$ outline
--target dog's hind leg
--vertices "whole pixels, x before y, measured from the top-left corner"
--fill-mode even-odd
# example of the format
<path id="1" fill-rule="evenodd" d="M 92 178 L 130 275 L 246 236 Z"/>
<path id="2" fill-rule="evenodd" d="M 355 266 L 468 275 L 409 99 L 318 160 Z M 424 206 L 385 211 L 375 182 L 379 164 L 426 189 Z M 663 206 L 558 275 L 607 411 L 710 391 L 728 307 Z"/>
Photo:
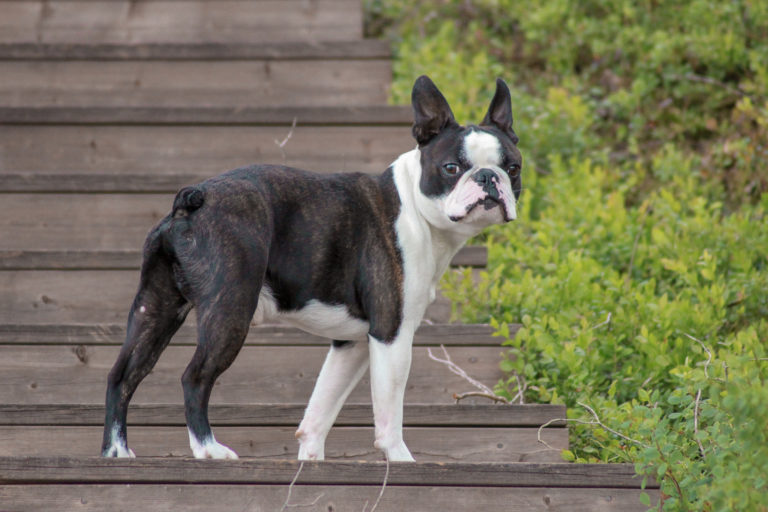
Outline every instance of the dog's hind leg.
<path id="1" fill-rule="evenodd" d="M 109 374 L 106 396 L 106 413 L 101 456 L 112 457 L 134 457 L 133 453 L 127 446 L 126 420 L 128 405 L 138 385 L 152 369 L 173 335 L 183 323 L 191 306 L 177 289 L 170 261 L 159 249 L 159 239 L 150 235 L 145 252 L 145 259 L 142 269 L 139 288 L 129 314 L 126 337 L 117 360 Z"/>
<path id="2" fill-rule="evenodd" d="M 369 354 L 367 344 L 363 342 L 342 342 L 334 341 L 321 370 L 302 421 L 296 433 L 296 437 L 300 441 L 299 460 L 323 460 L 325 440 L 335 420 L 348 396 L 355 387 L 368 367 Z"/>
<path id="3" fill-rule="evenodd" d="M 231 365 L 243 345 L 256 307 L 260 280 L 238 275 L 225 276 L 218 292 L 198 305 L 198 345 L 195 353 L 184 373 L 182 379 L 185 403 L 185 410 L 191 448 L 195 458 L 237 459 L 236 453 L 227 447 L 217 442 L 211 430 L 208 418 L 208 405 L 211 392 L 216 379 Z"/>

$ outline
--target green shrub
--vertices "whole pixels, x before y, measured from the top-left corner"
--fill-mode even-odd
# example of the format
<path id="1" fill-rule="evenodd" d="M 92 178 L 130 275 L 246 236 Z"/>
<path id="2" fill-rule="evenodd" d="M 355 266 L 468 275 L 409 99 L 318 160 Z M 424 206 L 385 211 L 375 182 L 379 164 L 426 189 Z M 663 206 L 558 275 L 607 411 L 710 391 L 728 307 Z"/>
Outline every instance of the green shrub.
<path id="1" fill-rule="evenodd" d="M 495 389 L 510 398 L 517 393 L 517 375 L 525 379 L 527 402 L 566 403 L 571 420 L 571 448 L 562 455 L 578 462 L 633 462 L 639 474 L 655 477 L 662 485 L 663 510 L 768 510 L 768 353 L 768 170 L 768 3 L 752 1 L 533 1 L 524 5 L 508 0 L 431 0 L 416 3 L 399 0 L 367 0 L 368 32 L 390 36 L 395 51 L 393 101 L 407 104 L 414 77 L 430 74 L 446 95 L 460 121 L 478 121 L 486 111 L 495 76 L 503 76 L 512 87 L 516 129 L 524 159 L 523 192 L 518 222 L 490 229 L 483 239 L 489 250 L 489 268 L 476 280 L 469 271 L 450 273 L 444 281 L 444 291 L 453 302 L 457 319 L 492 323 L 506 351 L 500 365 L 506 376 Z M 587 406 L 593 409 L 603 424 L 626 437 L 618 436 L 599 426 Z M 514 335 L 509 326 L 520 323 L 523 327 Z"/>

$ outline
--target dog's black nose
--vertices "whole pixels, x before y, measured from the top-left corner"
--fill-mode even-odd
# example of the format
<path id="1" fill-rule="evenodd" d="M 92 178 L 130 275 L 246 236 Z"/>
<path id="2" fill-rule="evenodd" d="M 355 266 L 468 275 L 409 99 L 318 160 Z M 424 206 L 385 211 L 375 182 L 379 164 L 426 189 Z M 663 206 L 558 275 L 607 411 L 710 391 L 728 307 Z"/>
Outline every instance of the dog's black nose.
<path id="1" fill-rule="evenodd" d="M 484 192 L 494 198 L 498 198 L 498 192 L 496 188 L 496 183 L 498 180 L 498 176 L 492 169 L 482 168 L 472 175 L 473 180 L 482 186 Z"/>

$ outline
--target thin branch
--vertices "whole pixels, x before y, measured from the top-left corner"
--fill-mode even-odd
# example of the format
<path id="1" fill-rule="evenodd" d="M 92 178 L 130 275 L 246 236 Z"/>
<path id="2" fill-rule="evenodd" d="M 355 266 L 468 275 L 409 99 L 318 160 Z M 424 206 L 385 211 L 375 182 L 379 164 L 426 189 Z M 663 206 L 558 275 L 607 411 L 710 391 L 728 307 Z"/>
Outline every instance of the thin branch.
<path id="1" fill-rule="evenodd" d="M 302 470 L 305 461 L 302 460 L 294 477 L 290 483 L 288 489 L 287 497 L 279 512 L 283 512 L 289 506 L 289 502 L 291 497 L 293 488 Z"/>
<path id="2" fill-rule="evenodd" d="M 704 457 L 705 455 L 705 450 L 703 445 L 697 436 L 699 429 L 699 407 L 701 396 L 701 388 L 698 388 L 694 406 L 694 437 L 698 445 L 701 456 Z"/>
<path id="3" fill-rule="evenodd" d="M 463 393 L 460 394 L 454 393 L 453 396 L 457 403 L 461 400 L 466 398 L 473 397 L 477 397 L 486 398 L 496 402 L 508 404 L 511 402 L 503 397 L 494 394 L 490 394 L 482 392 L 471 391 Z"/>
<path id="4" fill-rule="evenodd" d="M 611 321 L 612 314 L 610 311 L 607 316 L 607 319 L 603 322 L 594 326 L 591 328 L 592 330 L 596 329 L 605 325 L 609 325 Z"/>
<path id="5" fill-rule="evenodd" d="M 577 404 L 585 408 L 591 413 L 594 418 L 595 423 L 605 430 L 621 438 L 636 444 L 644 447 L 648 448 L 651 446 L 631 438 L 614 430 L 603 423 L 602 422 L 596 412 L 592 408 L 585 404 L 581 402 L 577 402 Z"/>
<path id="6" fill-rule="evenodd" d="M 708 369 L 712 361 L 713 355 L 710 349 L 700 340 L 687 333 L 682 333 L 690 339 L 700 344 L 704 351 L 707 353 L 708 357 L 707 361 L 705 362 L 704 369 L 705 376 L 708 380 L 711 378 L 708 372 Z M 712 379 L 721 382 L 726 382 L 721 379 L 717 378 Z M 727 369 L 726 371 L 726 379 L 727 377 Z M 725 369 L 725 363 L 723 363 L 724 367 Z"/>
<path id="7" fill-rule="evenodd" d="M 390 469 L 390 463 L 388 457 L 385 452 L 386 469 L 384 478 L 381 489 L 375 502 L 373 506 L 369 512 L 374 512 L 379 504 L 381 500 L 388 482 L 389 473 Z M 365 512 L 365 508 L 367 507 L 367 502 L 362 511 Z"/>
<path id="8" fill-rule="evenodd" d="M 669 74 L 665 77 L 678 81 L 687 80 L 698 83 L 702 83 L 719 87 L 733 94 L 748 97 L 753 99 L 753 96 L 740 88 L 732 86 L 711 77 L 690 73 L 684 75 L 676 74 Z"/>
<path id="9" fill-rule="evenodd" d="M 292 136 L 297 123 L 297 117 L 294 117 L 292 123 L 291 127 L 285 138 L 281 142 L 276 139 L 274 141 L 281 153 L 283 161 L 287 160 L 286 159 L 286 154 L 284 148 Z"/>
<path id="10" fill-rule="evenodd" d="M 428 347 L 428 355 L 433 360 L 445 364 L 451 372 L 461 377 L 483 392 L 491 395 L 495 395 L 491 389 L 482 383 L 472 378 L 461 368 L 452 361 L 444 345 L 440 345 L 444 353 L 446 359 L 441 359 L 433 355 L 431 351 L 431 347 Z"/>
<path id="11" fill-rule="evenodd" d="M 651 446 L 620 433 L 604 424 L 600 419 L 596 412 L 589 406 L 581 402 L 576 403 L 590 412 L 594 419 L 592 421 L 570 418 L 557 418 L 550 420 L 539 427 L 537 431 L 537 441 L 550 449 L 557 450 L 542 440 L 541 433 L 544 428 L 556 422 L 569 422 L 587 425 L 596 425 L 613 434 L 623 439 L 646 448 Z"/>

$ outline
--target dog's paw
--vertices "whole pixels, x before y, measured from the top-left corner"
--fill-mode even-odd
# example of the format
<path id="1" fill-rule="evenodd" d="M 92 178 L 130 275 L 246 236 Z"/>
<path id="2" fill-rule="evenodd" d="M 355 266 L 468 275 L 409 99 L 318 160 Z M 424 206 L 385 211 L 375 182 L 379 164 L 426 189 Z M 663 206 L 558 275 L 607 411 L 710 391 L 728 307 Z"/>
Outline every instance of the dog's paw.
<path id="1" fill-rule="evenodd" d="M 228 447 L 219 443 L 213 438 L 202 443 L 197 442 L 191 435 L 190 440 L 190 444 L 194 457 L 200 459 L 226 459 L 235 460 L 239 458 L 237 454 Z"/>
<path id="2" fill-rule="evenodd" d="M 415 462 L 415 460 L 407 447 L 403 441 L 396 443 L 392 446 L 386 447 L 383 442 L 377 440 L 374 444 L 375 447 L 385 452 L 387 459 L 392 462 Z"/>
<path id="3" fill-rule="evenodd" d="M 324 440 L 320 441 L 304 433 L 304 432 L 300 430 L 296 432 L 295 437 L 299 440 L 300 444 L 298 456 L 298 460 L 324 460 Z"/>
<path id="4" fill-rule="evenodd" d="M 102 457 L 117 458 L 136 458 L 135 453 L 124 445 L 114 444 L 102 453 Z"/>

